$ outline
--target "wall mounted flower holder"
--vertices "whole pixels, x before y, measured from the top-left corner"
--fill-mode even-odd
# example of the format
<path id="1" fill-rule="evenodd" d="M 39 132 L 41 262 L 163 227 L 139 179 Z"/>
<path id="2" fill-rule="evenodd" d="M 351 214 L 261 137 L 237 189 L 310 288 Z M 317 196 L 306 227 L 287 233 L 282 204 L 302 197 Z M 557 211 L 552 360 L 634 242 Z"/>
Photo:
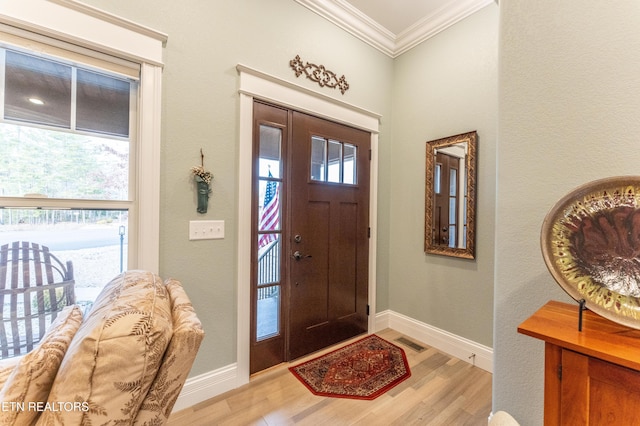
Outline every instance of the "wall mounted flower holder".
<path id="1" fill-rule="evenodd" d="M 207 212 L 208 206 L 209 195 L 211 191 L 210 185 L 213 179 L 213 176 L 211 172 L 205 170 L 204 165 L 204 155 L 202 149 L 200 149 L 201 159 L 201 166 L 192 166 L 191 171 L 194 176 L 194 179 L 197 185 L 197 212 L 203 214 Z"/>

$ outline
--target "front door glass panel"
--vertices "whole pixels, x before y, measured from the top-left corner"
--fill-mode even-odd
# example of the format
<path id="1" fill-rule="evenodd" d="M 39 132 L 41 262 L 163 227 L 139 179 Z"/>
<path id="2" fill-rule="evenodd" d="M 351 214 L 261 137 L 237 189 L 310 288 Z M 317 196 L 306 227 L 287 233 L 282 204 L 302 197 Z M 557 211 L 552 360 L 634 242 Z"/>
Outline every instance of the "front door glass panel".
<path id="1" fill-rule="evenodd" d="M 327 139 L 319 136 L 312 136 L 311 140 L 310 177 L 312 181 L 344 184 L 353 185 L 357 184 L 357 148 L 355 145 L 331 139 Z"/>
<path id="2" fill-rule="evenodd" d="M 345 143 L 344 145 L 343 174 L 343 182 L 346 184 L 357 184 L 356 175 L 356 170 L 357 158 L 356 156 L 357 148 L 353 145 Z"/>
<path id="3" fill-rule="evenodd" d="M 313 136 L 311 143 L 311 168 L 310 166 L 311 174 L 311 180 L 316 181 L 325 181 L 326 161 L 326 148 L 327 148 L 325 139 L 317 136 Z"/>
<path id="4" fill-rule="evenodd" d="M 342 182 L 342 145 L 339 141 L 329 140 L 328 143 L 328 172 L 327 181 L 330 182 L 338 183 Z"/>

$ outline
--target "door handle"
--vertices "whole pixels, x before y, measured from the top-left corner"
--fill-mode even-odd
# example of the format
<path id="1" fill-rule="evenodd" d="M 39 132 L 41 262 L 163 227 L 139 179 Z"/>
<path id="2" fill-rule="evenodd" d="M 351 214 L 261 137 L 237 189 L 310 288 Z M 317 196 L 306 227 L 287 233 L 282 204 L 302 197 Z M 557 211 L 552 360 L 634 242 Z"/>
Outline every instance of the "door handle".
<path id="1" fill-rule="evenodd" d="M 292 254 L 292 258 L 293 258 L 298 261 L 302 259 L 303 258 L 310 258 L 313 256 L 309 255 L 304 255 L 298 250 L 297 250 Z"/>

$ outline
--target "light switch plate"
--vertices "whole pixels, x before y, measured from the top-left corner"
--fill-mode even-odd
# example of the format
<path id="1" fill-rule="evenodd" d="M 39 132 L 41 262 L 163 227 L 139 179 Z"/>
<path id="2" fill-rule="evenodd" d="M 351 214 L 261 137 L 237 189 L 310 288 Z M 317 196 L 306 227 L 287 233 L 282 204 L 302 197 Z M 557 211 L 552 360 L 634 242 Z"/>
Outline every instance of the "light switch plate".
<path id="1" fill-rule="evenodd" d="M 215 239 L 224 239 L 224 220 L 198 220 L 189 222 L 189 240 Z"/>

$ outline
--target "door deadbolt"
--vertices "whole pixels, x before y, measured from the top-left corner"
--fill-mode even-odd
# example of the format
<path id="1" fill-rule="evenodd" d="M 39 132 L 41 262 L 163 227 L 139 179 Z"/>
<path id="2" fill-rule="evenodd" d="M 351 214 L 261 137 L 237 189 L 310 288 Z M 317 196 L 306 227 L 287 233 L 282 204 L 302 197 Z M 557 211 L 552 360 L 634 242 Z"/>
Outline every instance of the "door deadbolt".
<path id="1" fill-rule="evenodd" d="M 300 243 L 302 240 L 302 239 L 301 235 L 298 234 L 294 236 L 294 240 L 296 243 Z"/>

